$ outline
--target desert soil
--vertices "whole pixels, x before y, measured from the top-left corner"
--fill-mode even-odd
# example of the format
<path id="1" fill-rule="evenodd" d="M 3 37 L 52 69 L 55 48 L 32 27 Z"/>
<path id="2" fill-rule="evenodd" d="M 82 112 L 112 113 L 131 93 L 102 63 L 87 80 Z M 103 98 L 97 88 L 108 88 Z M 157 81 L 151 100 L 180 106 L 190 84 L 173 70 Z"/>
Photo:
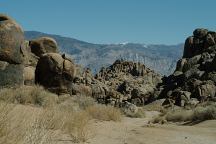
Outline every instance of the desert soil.
<path id="1" fill-rule="evenodd" d="M 158 124 L 154 125 L 149 125 L 148 122 L 153 116 L 158 114 L 155 112 L 149 112 L 146 114 L 146 118 L 130 118 L 126 117 L 120 122 L 94 122 L 92 129 L 91 127 L 92 134 L 86 144 L 216 144 L 216 120 L 207 121 L 191 126 L 186 125 L 166 124 L 162 125 Z M 60 144 L 72 144 L 70 138 L 64 137 L 61 141 L 57 142 Z"/>

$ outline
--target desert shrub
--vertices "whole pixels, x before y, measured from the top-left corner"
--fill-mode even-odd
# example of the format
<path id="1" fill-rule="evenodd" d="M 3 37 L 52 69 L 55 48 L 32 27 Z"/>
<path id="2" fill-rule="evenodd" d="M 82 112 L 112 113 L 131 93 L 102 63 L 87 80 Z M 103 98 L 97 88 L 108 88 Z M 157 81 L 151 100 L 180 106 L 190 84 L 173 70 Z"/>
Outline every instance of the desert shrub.
<path id="1" fill-rule="evenodd" d="M 10 104 L 2 103 L 1 101 L 0 106 L 0 143 L 9 144 L 28 144 L 35 143 L 46 144 L 53 143 L 54 139 L 53 134 L 57 131 L 62 131 L 71 136 L 73 142 L 84 142 L 90 138 L 90 134 L 92 133 L 92 129 L 90 129 L 90 122 L 91 118 L 86 111 L 72 112 L 74 111 L 61 111 L 56 105 L 56 108 L 52 107 L 47 108 L 26 106 Z"/>
<path id="2" fill-rule="evenodd" d="M 61 95 L 59 98 L 59 100 L 58 107 L 59 111 L 66 112 L 71 112 L 71 113 L 80 111 L 80 107 L 78 103 L 74 102 L 74 98 L 70 96 L 64 97 L 63 100 Z"/>
<path id="3" fill-rule="evenodd" d="M 193 121 L 200 120 L 200 121 L 209 120 L 216 119 L 216 105 L 208 105 L 210 106 L 202 107 L 198 107 L 194 110 L 193 117 Z"/>
<path id="4" fill-rule="evenodd" d="M 67 119 L 66 117 L 62 130 L 69 134 L 72 138 L 73 142 L 77 142 L 76 143 L 80 142 L 84 142 L 88 140 L 93 132 L 91 128 L 90 127 L 90 122 L 91 118 L 89 114 L 87 112 L 83 111 L 79 112 L 77 112 L 72 115 L 71 114 L 67 115 Z"/>
<path id="5" fill-rule="evenodd" d="M 165 110 L 161 103 L 158 103 L 154 102 L 149 104 L 148 104 L 143 107 L 146 111 L 153 111 L 164 112 Z"/>
<path id="6" fill-rule="evenodd" d="M 109 120 L 116 121 L 121 121 L 121 116 L 122 118 L 121 111 L 119 109 L 111 106 L 109 106 L 97 104 L 98 105 L 94 105 L 86 108 L 86 110 L 90 115 L 93 118 L 98 120 L 111 121 Z"/>
<path id="7" fill-rule="evenodd" d="M 53 105 L 58 102 L 56 101 L 58 100 L 57 95 L 56 95 L 45 90 L 44 89 L 43 87 L 39 86 L 21 86 L 23 87 L 13 89 L 11 88 L 5 88 L 0 90 L 0 100 L 1 100 L 14 103 L 25 104 L 32 104 L 42 106 L 48 106 Z"/>
<path id="8" fill-rule="evenodd" d="M 153 102 L 143 106 L 143 110 L 144 109 L 147 111 L 156 111 L 164 113 L 166 112 L 166 110 L 162 105 L 162 104 L 164 100 L 162 99 L 158 99 L 160 100 L 157 100 Z"/>
<path id="9" fill-rule="evenodd" d="M 183 121 L 191 121 L 193 117 L 193 111 L 191 110 L 178 109 L 180 110 L 172 111 L 168 112 L 166 115 L 165 119 L 168 121 L 176 122 Z"/>
<path id="10" fill-rule="evenodd" d="M 93 99 L 93 98 L 88 96 L 84 96 L 80 95 L 81 96 L 75 96 L 74 99 L 74 103 L 78 103 L 80 108 L 82 109 L 86 109 L 86 108 L 97 104 L 96 103 L 95 99 Z"/>
<path id="11" fill-rule="evenodd" d="M 145 116 L 145 110 L 142 108 L 138 108 L 138 111 L 134 113 L 129 112 L 131 113 L 126 112 L 128 113 L 124 112 L 124 114 L 127 116 L 133 118 L 144 118 Z"/>
<path id="12" fill-rule="evenodd" d="M 156 123 L 160 122 L 162 120 L 170 121 L 175 122 L 189 122 L 200 121 L 216 119 L 216 104 L 214 103 L 209 103 L 209 105 L 203 105 L 203 104 L 198 107 L 195 108 L 190 110 L 185 109 L 181 108 L 183 109 L 174 110 L 170 110 L 163 114 L 157 117 L 155 117 L 153 121 Z"/>
<path id="13" fill-rule="evenodd" d="M 121 113 L 119 109 L 109 106 L 96 104 L 92 98 L 86 97 L 76 97 L 64 96 L 66 97 L 56 99 L 56 95 L 46 91 L 41 87 L 37 86 L 31 87 L 25 87 L 27 86 L 13 89 L 1 89 L 0 92 L 0 143 L 9 144 L 27 144 L 34 143 L 47 144 L 55 142 L 55 136 L 56 132 L 62 132 L 71 136 L 73 142 L 84 142 L 88 140 L 92 135 L 94 131 L 91 127 L 91 120 L 93 119 L 104 120 L 121 121 Z M 36 105 L 42 106 L 43 107 L 34 106 Z"/>
<path id="14" fill-rule="evenodd" d="M 6 103 L 0 102 L 0 137 L 6 136 L 7 134 L 8 129 L 7 128 L 7 124 L 9 117 L 8 118 L 9 113 L 13 110 L 14 107 L 11 105 Z"/>
<path id="15" fill-rule="evenodd" d="M 1 119 L 0 126 L 0 143 L 9 144 L 24 144 L 35 143 L 39 143 L 43 144 L 48 143 L 48 131 L 43 128 L 44 127 L 39 126 L 38 127 L 36 122 L 35 124 L 35 120 L 41 118 L 39 117 L 38 116 L 39 112 L 37 108 L 33 108 L 19 105 L 10 104 L 3 102 L 0 103 L 0 108 L 1 112 L 0 115 Z"/>

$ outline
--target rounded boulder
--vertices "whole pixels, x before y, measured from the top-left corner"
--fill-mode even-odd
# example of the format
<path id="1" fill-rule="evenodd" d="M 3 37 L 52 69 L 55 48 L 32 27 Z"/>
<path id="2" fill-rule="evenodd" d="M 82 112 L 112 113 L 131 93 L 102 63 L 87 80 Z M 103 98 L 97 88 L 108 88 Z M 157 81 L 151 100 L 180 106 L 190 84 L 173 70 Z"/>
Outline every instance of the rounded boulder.
<path id="1" fill-rule="evenodd" d="M 63 55 L 61 55 L 57 53 L 46 53 L 48 54 L 44 54 L 39 60 L 36 67 L 35 76 L 35 82 L 42 85 L 49 90 L 58 94 L 65 93 L 71 93 L 72 86 L 72 82 L 75 76 L 75 67 L 74 63 Z"/>
<path id="2" fill-rule="evenodd" d="M 57 53 L 58 51 L 58 47 L 57 43 L 53 38 L 47 37 L 42 37 L 29 41 L 29 45 L 31 49 L 31 52 L 35 54 L 36 56 L 40 57 L 44 54 L 47 53 Z"/>
<path id="3" fill-rule="evenodd" d="M 11 18 L 5 15 L 1 14 L 0 15 L 0 60 L 8 62 L 12 64 L 20 64 L 22 63 L 24 58 L 23 51 L 25 51 L 24 36 L 24 34 L 22 28 Z"/>

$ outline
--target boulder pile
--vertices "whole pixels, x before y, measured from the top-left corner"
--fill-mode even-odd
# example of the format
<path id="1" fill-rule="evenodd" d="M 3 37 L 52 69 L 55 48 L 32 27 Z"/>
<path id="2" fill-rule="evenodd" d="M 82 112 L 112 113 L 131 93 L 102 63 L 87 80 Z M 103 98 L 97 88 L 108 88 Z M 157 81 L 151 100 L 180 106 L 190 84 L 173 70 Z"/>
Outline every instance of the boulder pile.
<path id="1" fill-rule="evenodd" d="M 42 37 L 32 40 L 29 41 L 29 45 L 31 49 L 31 52 L 36 55 L 36 56 L 41 57 L 44 55 L 42 54 L 51 53 L 58 53 L 58 47 L 57 43 L 53 38 L 47 37 Z"/>
<path id="2" fill-rule="evenodd" d="M 105 103 L 107 95 L 109 92 L 110 91 L 106 84 L 103 83 L 96 79 L 93 75 L 90 69 L 88 68 L 85 69 L 81 67 L 77 68 L 77 73 L 74 79 L 74 81 L 72 85 L 72 95 L 79 95 L 90 96 L 94 98 L 100 102 L 103 103 Z"/>
<path id="3" fill-rule="evenodd" d="M 46 37 L 42 37 L 29 41 L 25 41 L 24 33 L 21 27 L 11 18 L 5 15 L 0 14 L 0 87 L 11 87 L 24 85 L 29 85 L 38 84 L 42 85 L 49 90 L 58 94 L 65 93 L 71 93 L 71 85 L 75 76 L 76 69 L 74 64 L 72 60 L 63 55 L 58 54 L 58 46 L 56 41 L 52 38 Z"/>
<path id="4" fill-rule="evenodd" d="M 114 64 L 107 68 L 102 68 L 101 71 L 94 77 L 109 88 L 109 91 L 106 96 L 106 101 L 110 102 L 114 101 L 114 103 L 120 104 L 125 101 L 129 102 L 136 105 L 143 105 L 147 103 L 156 99 L 156 97 L 155 93 L 157 89 L 158 84 L 162 82 L 161 79 L 162 77 L 158 74 L 148 68 L 144 65 L 140 63 L 131 62 L 129 61 L 118 60 L 114 62 Z"/>
<path id="5" fill-rule="evenodd" d="M 11 86 L 15 86 L 22 85 L 24 81 L 23 75 L 24 65 L 23 66 L 24 59 L 25 47 L 24 34 L 22 29 L 14 20 L 9 17 L 5 15 L 0 14 L 0 87 Z"/>
<path id="6" fill-rule="evenodd" d="M 66 55 L 61 55 L 57 53 L 47 53 L 40 57 L 40 58 L 37 64 L 35 72 L 35 82 L 38 84 L 42 85 L 49 90 L 58 94 L 67 93 L 71 93 L 71 89 L 73 80 L 75 76 L 75 66 L 73 62 L 69 59 L 64 56 Z"/>
<path id="7" fill-rule="evenodd" d="M 39 84 L 51 91 L 60 95 L 66 93 L 73 95 L 84 95 L 94 97 L 98 102 L 121 107 L 130 107 L 129 109 L 137 105 L 141 106 L 160 98 L 165 98 L 164 105 L 175 104 L 181 106 L 185 106 L 208 100 L 216 101 L 216 32 L 201 28 L 194 30 L 193 35 L 186 39 L 185 44 L 183 57 L 177 63 L 176 69 L 173 74 L 167 77 L 162 77 L 142 64 L 128 61 L 117 60 L 110 66 L 106 68 L 102 68 L 100 72 L 94 76 L 92 74 L 90 69 L 84 69 L 74 64 L 74 62 L 64 54 L 58 54 L 58 43 L 52 38 L 46 37 L 42 37 L 25 42 L 23 30 L 14 20 L 7 16 L 0 14 L 0 87 L 11 87 L 25 85 Z"/>
<path id="8" fill-rule="evenodd" d="M 172 99 L 176 105 L 185 106 L 194 102 L 195 101 L 200 102 L 210 100 L 216 100 L 216 42 L 216 32 L 210 31 L 206 29 L 197 29 L 193 31 L 193 35 L 186 39 L 184 51 L 183 58 L 178 61 L 175 72 L 168 77 L 163 78 L 163 90 L 160 94 L 160 97 L 163 98 Z"/>

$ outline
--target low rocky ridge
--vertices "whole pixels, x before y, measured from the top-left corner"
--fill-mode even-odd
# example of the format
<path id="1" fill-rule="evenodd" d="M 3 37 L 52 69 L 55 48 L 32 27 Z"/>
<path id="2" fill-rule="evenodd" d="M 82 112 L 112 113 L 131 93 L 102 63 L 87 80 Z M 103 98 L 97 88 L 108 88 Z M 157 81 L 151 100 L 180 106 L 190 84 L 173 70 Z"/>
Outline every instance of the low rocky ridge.
<path id="1" fill-rule="evenodd" d="M 183 58 L 178 61 L 175 72 L 171 75 L 167 77 L 164 77 L 163 82 L 163 86 L 160 87 L 163 89 L 159 96 L 162 98 L 167 98 L 167 101 L 165 101 L 164 105 L 174 102 L 173 103 L 180 106 L 186 106 L 187 104 L 196 103 L 209 100 L 216 101 L 216 96 L 215 98 L 216 90 L 216 32 L 210 31 L 206 29 L 197 29 L 193 31 L 193 36 L 188 37 L 185 42 L 184 53 Z"/>

